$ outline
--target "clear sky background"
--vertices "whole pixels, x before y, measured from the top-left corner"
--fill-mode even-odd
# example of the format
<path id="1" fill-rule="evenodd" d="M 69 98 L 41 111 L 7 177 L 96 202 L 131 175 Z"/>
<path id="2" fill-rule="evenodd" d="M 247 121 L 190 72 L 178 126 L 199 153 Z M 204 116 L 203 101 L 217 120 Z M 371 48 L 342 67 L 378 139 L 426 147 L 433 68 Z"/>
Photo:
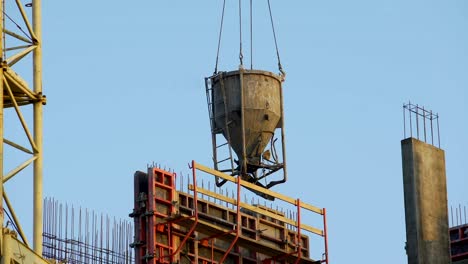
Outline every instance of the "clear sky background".
<path id="1" fill-rule="evenodd" d="M 463 0 L 439 1 L 405 0 L 375 1 L 371 0 L 289 1 L 271 0 L 283 67 L 287 73 L 284 91 L 289 181 L 273 190 L 328 209 L 330 263 L 406 263 L 404 210 L 400 142 L 403 138 L 402 103 L 410 100 L 440 114 L 441 145 L 446 154 L 449 205 L 468 204 L 468 163 L 466 152 L 468 145 L 468 2 Z M 188 174 L 187 163 L 193 159 L 211 166 L 211 141 L 203 78 L 213 74 L 222 1 L 89 1 L 43 1 L 44 92 L 49 100 L 44 112 L 44 195 L 126 219 L 133 206 L 133 173 L 154 161 Z M 254 0 L 254 68 L 277 72 L 275 53 L 266 2 Z M 237 1 L 228 0 L 219 70 L 235 70 L 238 66 L 238 24 Z M 31 183 L 30 169 L 6 186 L 27 231 L 31 235 Z M 248 17 L 244 16 L 244 52 L 246 63 L 250 60 L 248 33 Z M 25 159 L 20 155 L 11 157 L 19 162 Z M 244 15 L 247 14 L 248 1 L 244 1 Z"/>

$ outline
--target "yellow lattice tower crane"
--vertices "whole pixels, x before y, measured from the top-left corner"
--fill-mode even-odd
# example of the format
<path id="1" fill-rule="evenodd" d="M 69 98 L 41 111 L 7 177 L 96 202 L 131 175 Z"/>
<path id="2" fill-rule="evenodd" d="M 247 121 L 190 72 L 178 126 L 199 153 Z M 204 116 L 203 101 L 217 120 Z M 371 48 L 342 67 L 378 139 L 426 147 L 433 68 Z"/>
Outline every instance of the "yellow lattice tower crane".
<path id="1" fill-rule="evenodd" d="M 42 201 L 43 155 L 42 151 L 43 121 L 43 106 L 46 102 L 42 90 L 41 0 L 34 0 L 30 3 L 23 4 L 20 0 L 2 0 L 0 6 L 0 27 L 3 33 L 0 39 L 1 68 L 0 75 L 0 105 L 0 172 L 2 172 L 2 182 L 0 189 L 2 200 L 0 211 L 0 222 L 2 226 L 2 234 L 0 238 L 1 264 L 20 263 L 47 263 L 42 257 Z M 20 222 L 10 201 L 4 186 L 7 181 L 12 181 L 17 174 L 29 166 L 33 166 L 33 241 L 32 246 L 28 241 Z M 7 146 L 30 156 L 26 161 L 14 165 L 12 170 L 5 173 L 5 153 L 3 148 Z M 13 119 L 18 121 L 27 139 L 28 144 L 5 138 L 5 125 L 8 127 Z M 32 63 L 28 63 L 26 74 L 21 76 L 15 71 L 18 61 L 30 62 L 32 53 Z M 10 229 L 4 225 L 5 212 L 9 212 L 8 216 L 15 230 Z M 16 117 L 5 119 L 6 108 L 15 108 L 11 113 Z M 32 105 L 32 118 L 28 118 L 24 113 L 30 114 L 31 111 L 22 111 L 27 107 Z M 32 80 L 31 87 L 25 79 Z M 9 14 L 10 10 L 17 15 Z M 20 191 L 25 193 L 25 188 Z M 4 211 L 3 204 L 7 207 Z"/>

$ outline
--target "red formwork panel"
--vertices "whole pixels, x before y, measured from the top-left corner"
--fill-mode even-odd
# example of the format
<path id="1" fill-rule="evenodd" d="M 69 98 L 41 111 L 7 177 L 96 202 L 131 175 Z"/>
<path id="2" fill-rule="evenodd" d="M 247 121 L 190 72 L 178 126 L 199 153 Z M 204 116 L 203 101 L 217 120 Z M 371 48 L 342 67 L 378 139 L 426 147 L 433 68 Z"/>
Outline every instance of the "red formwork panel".
<path id="1" fill-rule="evenodd" d="M 462 225 L 450 228 L 451 251 L 451 258 L 453 262 L 464 260 L 468 260 L 468 224 L 464 224 L 466 225 Z"/>
<path id="2" fill-rule="evenodd" d="M 134 235 L 135 233 L 134 242 L 129 246 L 135 249 L 135 263 L 145 263 L 145 257 L 147 253 L 146 233 L 147 227 L 147 218 L 146 216 L 148 204 L 148 176 L 145 172 L 137 171 L 134 175 L 134 207 L 133 211 L 129 216 L 134 219 Z"/>
<path id="3" fill-rule="evenodd" d="M 148 232 L 146 233 L 148 257 L 147 258 L 147 263 L 151 264 L 162 263 L 173 263 L 173 257 L 174 243 L 172 233 L 172 225 L 166 221 L 173 215 L 174 211 L 175 183 L 175 174 L 156 168 L 152 168 L 148 170 L 148 216 Z"/>
<path id="4" fill-rule="evenodd" d="M 135 264 L 142 264 L 176 263 L 185 264 L 198 264 L 202 263 L 211 264 L 235 264 L 239 263 L 250 264 L 257 264 L 328 263 L 328 258 L 316 260 L 309 259 L 309 244 L 308 237 L 293 229 L 279 219 L 289 219 L 278 211 L 257 205 L 252 209 L 241 209 L 239 203 L 241 198 L 236 199 L 237 203 L 236 210 L 223 205 L 198 198 L 196 185 L 189 185 L 190 193 L 176 190 L 175 184 L 176 174 L 156 168 L 149 168 L 147 173 L 140 172 L 135 174 L 135 206 L 132 215 L 135 222 L 135 242 L 131 245 L 135 246 Z M 323 209 L 325 250 L 327 256 L 325 208 Z M 192 182 L 197 182 L 194 163 L 192 163 L 193 175 Z M 301 202 L 297 198 L 298 216 L 299 220 Z M 239 194 L 241 183 L 240 179 L 237 184 Z M 270 215 L 277 215 L 278 219 Z M 301 226 L 300 221 L 296 225 Z"/>
<path id="5" fill-rule="evenodd" d="M 174 211 L 174 206 L 173 201 L 175 194 L 175 174 L 156 168 L 149 168 L 147 173 L 137 171 L 134 176 L 134 208 L 130 216 L 134 218 L 134 222 L 135 236 L 134 241 L 131 245 L 135 250 L 135 264 L 142 264 L 172 263 L 173 257 L 172 258 L 174 243 L 171 231 L 172 225 L 166 221 Z"/>

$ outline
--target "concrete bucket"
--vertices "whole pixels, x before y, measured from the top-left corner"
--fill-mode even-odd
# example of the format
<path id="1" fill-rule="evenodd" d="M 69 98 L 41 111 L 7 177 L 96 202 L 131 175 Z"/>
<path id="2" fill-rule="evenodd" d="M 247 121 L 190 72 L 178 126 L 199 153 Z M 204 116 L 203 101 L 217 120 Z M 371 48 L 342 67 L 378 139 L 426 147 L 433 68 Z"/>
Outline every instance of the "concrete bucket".
<path id="1" fill-rule="evenodd" d="M 247 172 L 251 173 L 261 167 L 262 157 L 266 146 L 272 139 L 275 129 L 281 127 L 282 109 L 281 87 L 282 77 L 267 71 L 253 70 L 242 70 L 238 71 L 224 72 L 212 77 L 213 99 L 213 112 L 215 125 L 221 132 L 230 144 L 239 159 L 239 164 L 243 164 L 243 145 L 245 141 L 245 157 L 247 165 Z M 244 121 L 244 127 L 242 127 L 242 117 Z"/>

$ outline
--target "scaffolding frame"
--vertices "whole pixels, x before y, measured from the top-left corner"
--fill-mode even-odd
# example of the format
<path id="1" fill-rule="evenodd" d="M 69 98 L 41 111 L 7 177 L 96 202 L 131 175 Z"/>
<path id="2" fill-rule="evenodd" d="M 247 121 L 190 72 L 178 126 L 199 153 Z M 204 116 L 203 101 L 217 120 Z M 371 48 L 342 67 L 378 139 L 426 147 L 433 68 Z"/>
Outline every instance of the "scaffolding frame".
<path id="1" fill-rule="evenodd" d="M 260 215 L 261 214 L 271 217 L 296 227 L 297 229 L 297 241 L 300 241 L 301 237 L 301 230 L 304 230 L 320 236 L 324 237 L 324 246 L 325 250 L 324 254 L 324 258 L 321 262 L 328 264 L 328 241 L 326 219 L 326 208 L 320 208 L 303 202 L 299 199 L 295 199 L 256 185 L 243 180 L 239 177 L 235 178 L 205 166 L 194 161 L 192 161 L 191 167 L 195 169 L 192 175 L 196 175 L 196 170 L 204 172 L 224 180 L 237 184 L 237 197 L 236 205 L 238 209 L 242 207 L 252 210 L 260 210 L 248 204 L 240 202 L 240 198 L 241 186 L 283 201 L 297 207 L 297 221 L 273 214 L 265 210 L 261 210 Z M 302 209 L 318 214 L 323 216 L 323 222 L 324 226 L 323 230 L 302 223 L 300 218 Z M 202 188 L 198 188 L 198 192 L 231 203 L 235 202 L 226 197 L 221 196 Z M 297 251 L 292 253 L 288 253 L 287 255 L 292 255 L 297 254 L 297 259 L 295 264 L 299 263 L 301 259 L 301 255 L 300 244 Z M 264 263 L 272 263 L 270 261 L 274 261 L 278 258 L 281 258 L 285 256 L 278 256 L 264 261 Z M 194 184 L 193 192 L 197 191 Z M 194 182 L 197 179 L 194 177 Z"/>
<path id="2" fill-rule="evenodd" d="M 133 245 L 140 254 L 135 254 L 136 263 L 171 263 L 185 256 L 193 263 L 199 263 L 199 259 L 204 263 L 224 263 L 230 254 L 237 254 L 237 264 L 241 257 L 240 248 L 255 248 L 254 254 L 268 254 L 261 260 L 263 264 L 284 263 L 328 263 L 328 241 L 326 219 L 326 209 L 314 206 L 267 189 L 262 188 L 243 180 L 239 177 L 235 178 L 192 161 L 189 165 L 192 171 L 192 184 L 188 184 L 188 190 L 192 192 L 191 195 L 176 191 L 175 184 L 176 174 L 167 172 L 158 168 L 148 168 L 148 178 L 154 178 L 158 174 L 168 177 L 170 184 L 165 186 L 159 185 L 164 188 L 154 192 L 154 179 L 150 181 L 149 193 L 144 206 L 138 205 L 130 216 L 136 217 L 135 224 L 146 218 L 154 220 L 146 220 L 149 226 L 145 228 L 148 245 L 144 247 L 144 241 L 136 241 Z M 283 224 L 287 231 L 286 224 L 296 228 L 292 245 L 295 251 L 288 251 L 288 246 L 283 250 L 262 242 L 258 239 L 246 237 L 243 221 L 242 209 L 253 212 L 259 216 L 272 219 Z M 283 215 L 279 215 L 260 207 L 241 202 L 242 187 L 254 189 L 272 196 L 294 206 L 297 211 L 297 219 L 289 218 Z M 208 196 L 235 207 L 232 212 L 232 217 L 225 227 L 216 226 L 205 219 L 206 215 L 202 212 L 199 195 Z M 236 193 L 234 198 L 213 192 L 197 185 L 197 172 L 203 172 L 236 185 Z M 324 252 L 321 260 L 314 261 L 308 258 L 309 253 L 302 243 L 305 238 L 301 231 L 306 231 L 324 238 Z M 323 216 L 323 230 L 308 225 L 301 222 L 301 214 L 304 210 Z M 223 254 L 216 258 L 214 244 L 217 239 L 231 242 L 225 248 Z M 211 255 L 207 257 L 199 256 L 197 252 L 200 246 L 211 248 Z M 186 202 L 174 197 L 175 193 L 188 196 Z M 193 249 L 192 260 L 186 253 L 189 247 Z M 178 242 L 174 242 L 172 236 L 178 231 Z M 135 200 L 141 194 L 135 189 Z M 162 207 L 158 207 L 157 202 L 163 200 Z M 165 247 L 167 251 L 157 250 Z M 187 245 L 190 239 L 192 245 Z M 146 247 L 146 252 L 143 257 L 143 252 Z M 169 234 L 166 238 L 163 234 Z M 141 227 L 135 226 L 136 230 Z M 204 234 L 203 238 L 198 236 Z M 140 233 L 135 230 L 135 234 Z M 167 191 L 170 187 L 171 191 Z"/>

